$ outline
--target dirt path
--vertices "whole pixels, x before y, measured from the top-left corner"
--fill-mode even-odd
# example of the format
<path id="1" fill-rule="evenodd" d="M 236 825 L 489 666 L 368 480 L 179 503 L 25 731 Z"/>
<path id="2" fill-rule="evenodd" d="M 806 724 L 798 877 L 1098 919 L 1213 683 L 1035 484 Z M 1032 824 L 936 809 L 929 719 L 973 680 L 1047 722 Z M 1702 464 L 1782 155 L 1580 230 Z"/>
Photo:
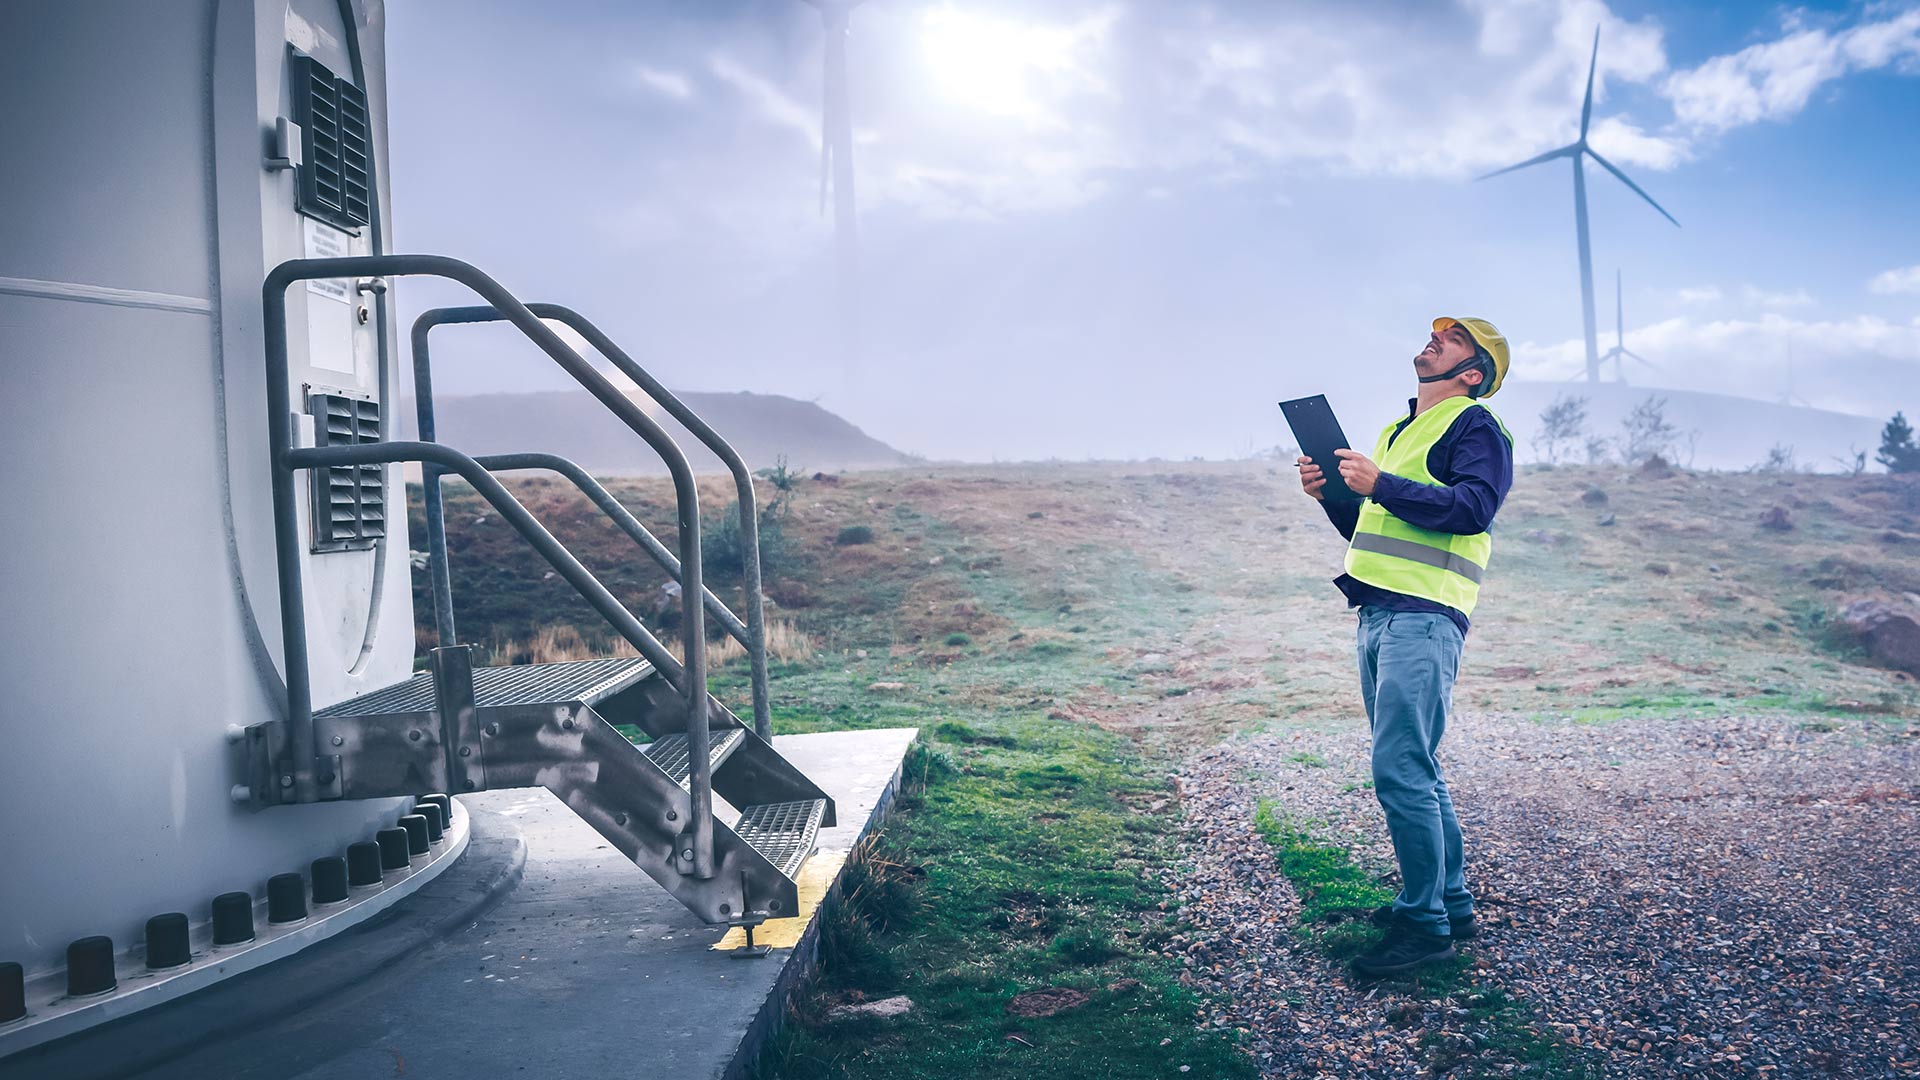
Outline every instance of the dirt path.
<path id="1" fill-rule="evenodd" d="M 1868 720 L 1810 724 L 1790 717 L 1620 721 L 1603 725 L 1539 724 L 1505 715 L 1461 714 L 1448 734 L 1445 760 L 1469 847 L 1470 879 L 1489 929 L 1471 948 L 1474 984 L 1498 987 L 1530 1004 L 1539 1031 L 1603 1056 L 1607 1076 L 1920 1076 L 1920 732 Z M 1194 866 L 1179 884 L 1197 929 L 1181 943 L 1197 983 L 1222 991 L 1231 1003 L 1212 1022 L 1245 1029 L 1257 1060 L 1273 1076 L 1501 1075 L 1527 1071 L 1523 1054 L 1494 1040 L 1469 1010 L 1471 990 L 1438 1000 L 1417 1000 L 1396 989 L 1357 987 L 1294 928 L 1298 902 L 1252 820 L 1261 799 L 1351 845 L 1358 860 L 1385 871 L 1392 863 L 1367 776 L 1365 731 L 1265 735 L 1226 744 L 1189 761 L 1182 778 Z"/>

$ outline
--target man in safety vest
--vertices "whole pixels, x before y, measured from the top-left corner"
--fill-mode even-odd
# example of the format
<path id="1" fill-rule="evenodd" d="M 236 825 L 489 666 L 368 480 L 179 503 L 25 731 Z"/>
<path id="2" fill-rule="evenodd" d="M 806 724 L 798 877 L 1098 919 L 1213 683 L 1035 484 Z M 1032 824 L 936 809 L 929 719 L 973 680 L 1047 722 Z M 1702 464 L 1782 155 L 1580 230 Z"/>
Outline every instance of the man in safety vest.
<path id="1" fill-rule="evenodd" d="M 1419 384 L 1407 414 L 1382 430 L 1371 457 L 1351 448 L 1338 451 L 1340 477 L 1363 500 L 1326 502 L 1321 494 L 1327 478 L 1306 456 L 1298 459 L 1302 484 L 1349 542 L 1344 573 L 1335 582 L 1359 613 L 1358 656 L 1362 694 L 1371 726 L 1373 778 L 1400 869 L 1403 887 L 1393 903 L 1373 912 L 1373 922 L 1388 931 L 1379 946 L 1353 961 L 1362 977 L 1386 976 L 1454 956 L 1453 942 L 1475 936 L 1473 897 L 1466 887 L 1461 833 L 1436 755 L 1445 729 L 1462 646 L 1492 547 L 1490 526 L 1512 482 L 1512 437 L 1483 400 L 1498 390 L 1509 367 L 1509 346 L 1495 326 L 1481 319 L 1444 317 L 1434 320 L 1430 340 L 1413 361 Z"/>

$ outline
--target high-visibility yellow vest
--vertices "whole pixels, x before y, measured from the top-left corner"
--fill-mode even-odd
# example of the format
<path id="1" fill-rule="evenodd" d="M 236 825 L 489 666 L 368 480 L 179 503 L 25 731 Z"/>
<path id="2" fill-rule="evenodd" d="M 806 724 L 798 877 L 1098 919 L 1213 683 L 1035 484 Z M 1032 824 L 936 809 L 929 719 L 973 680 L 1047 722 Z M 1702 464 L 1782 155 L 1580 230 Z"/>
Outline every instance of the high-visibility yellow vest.
<path id="1" fill-rule="evenodd" d="M 1419 528 L 1394 516 L 1372 499 L 1364 500 L 1345 560 L 1345 570 L 1351 577 L 1376 587 L 1437 602 L 1470 616 L 1493 548 L 1489 532 L 1461 535 Z M 1428 470 L 1428 454 L 1461 414 L 1471 408 L 1489 408 L 1483 403 L 1463 395 L 1445 399 L 1415 417 L 1394 437 L 1396 422 L 1383 428 L 1372 457 L 1383 472 L 1423 484 L 1436 485 L 1440 483 Z M 1495 415 L 1494 419 L 1511 445 L 1512 437 Z"/>

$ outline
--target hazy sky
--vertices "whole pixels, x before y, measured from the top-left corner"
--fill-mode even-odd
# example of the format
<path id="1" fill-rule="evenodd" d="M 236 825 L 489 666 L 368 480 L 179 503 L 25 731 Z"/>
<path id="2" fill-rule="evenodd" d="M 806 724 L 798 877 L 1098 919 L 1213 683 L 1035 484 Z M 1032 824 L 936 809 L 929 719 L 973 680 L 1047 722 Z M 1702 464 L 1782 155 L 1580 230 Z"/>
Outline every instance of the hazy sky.
<path id="1" fill-rule="evenodd" d="M 527 298 L 565 302 L 591 316 L 674 387 L 749 389 L 817 399 L 896 447 L 941 458 L 1219 456 L 1285 440 L 1274 400 L 1324 390 L 1367 431 L 1410 392 L 1409 362 L 1435 313 L 1480 314 L 1497 322 L 1516 345 L 1516 378 L 1563 379 L 1583 365 L 1569 167 L 1563 160 L 1475 184 L 1471 177 L 1572 140 L 1594 27 L 1602 27 L 1593 142 L 1682 222 L 1677 230 L 1609 176 L 1588 167 L 1602 350 L 1612 343 L 1615 268 L 1624 272 L 1627 346 L 1661 365 L 1634 382 L 1779 399 L 1792 352 L 1795 394 L 1818 406 L 1874 415 L 1920 406 L 1920 3 L 1787 6 L 1466 0 L 1462 4 L 1165 0 L 871 0 L 854 12 L 848 48 L 860 210 L 863 357 L 851 378 L 833 351 L 831 221 L 818 212 L 822 34 L 818 13 L 796 0 L 409 0 L 388 5 L 396 246 L 469 258 Z M 455 329 L 435 377 L 444 393 L 558 387 L 565 376 L 500 330 Z M 404 312 L 450 297 L 415 287 L 401 295 Z"/>

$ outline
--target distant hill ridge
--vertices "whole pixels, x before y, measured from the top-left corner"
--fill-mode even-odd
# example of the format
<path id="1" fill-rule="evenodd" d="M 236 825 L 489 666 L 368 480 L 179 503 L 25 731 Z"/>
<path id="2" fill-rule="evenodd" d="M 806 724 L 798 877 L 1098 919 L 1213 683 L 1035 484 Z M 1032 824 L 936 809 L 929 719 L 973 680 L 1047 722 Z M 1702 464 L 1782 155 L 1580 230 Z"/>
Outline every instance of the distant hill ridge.
<path id="1" fill-rule="evenodd" d="M 1509 382 L 1491 402 L 1515 438 L 1518 460 L 1525 462 L 1537 460 L 1532 440 L 1541 427 L 1540 413 L 1561 395 L 1588 399 L 1586 432 L 1606 438 L 1618 437 L 1626 413 L 1650 397 L 1664 400 L 1666 418 L 1682 435 L 1674 451 L 1681 464 L 1700 469 L 1741 470 L 1764 461 L 1774 446 L 1790 447 L 1799 466 L 1834 472 L 1857 451 L 1875 452 L 1885 417 L 1875 418 L 1731 395 L 1610 383 L 1554 382 Z M 1584 460 L 1584 452 L 1574 450 L 1573 460 Z"/>
<path id="2" fill-rule="evenodd" d="M 635 433 L 583 390 L 436 397 L 435 420 L 439 439 L 472 455 L 535 451 L 559 454 L 600 475 L 641 475 L 665 473 L 665 464 Z M 733 446 L 754 470 L 772 465 L 782 454 L 795 469 L 833 471 L 898 467 L 915 459 L 869 436 L 843 418 L 814 403 L 773 394 L 683 392 L 678 396 Z M 723 464 L 688 431 L 644 397 L 634 398 L 670 432 L 697 472 L 724 472 Z"/>

